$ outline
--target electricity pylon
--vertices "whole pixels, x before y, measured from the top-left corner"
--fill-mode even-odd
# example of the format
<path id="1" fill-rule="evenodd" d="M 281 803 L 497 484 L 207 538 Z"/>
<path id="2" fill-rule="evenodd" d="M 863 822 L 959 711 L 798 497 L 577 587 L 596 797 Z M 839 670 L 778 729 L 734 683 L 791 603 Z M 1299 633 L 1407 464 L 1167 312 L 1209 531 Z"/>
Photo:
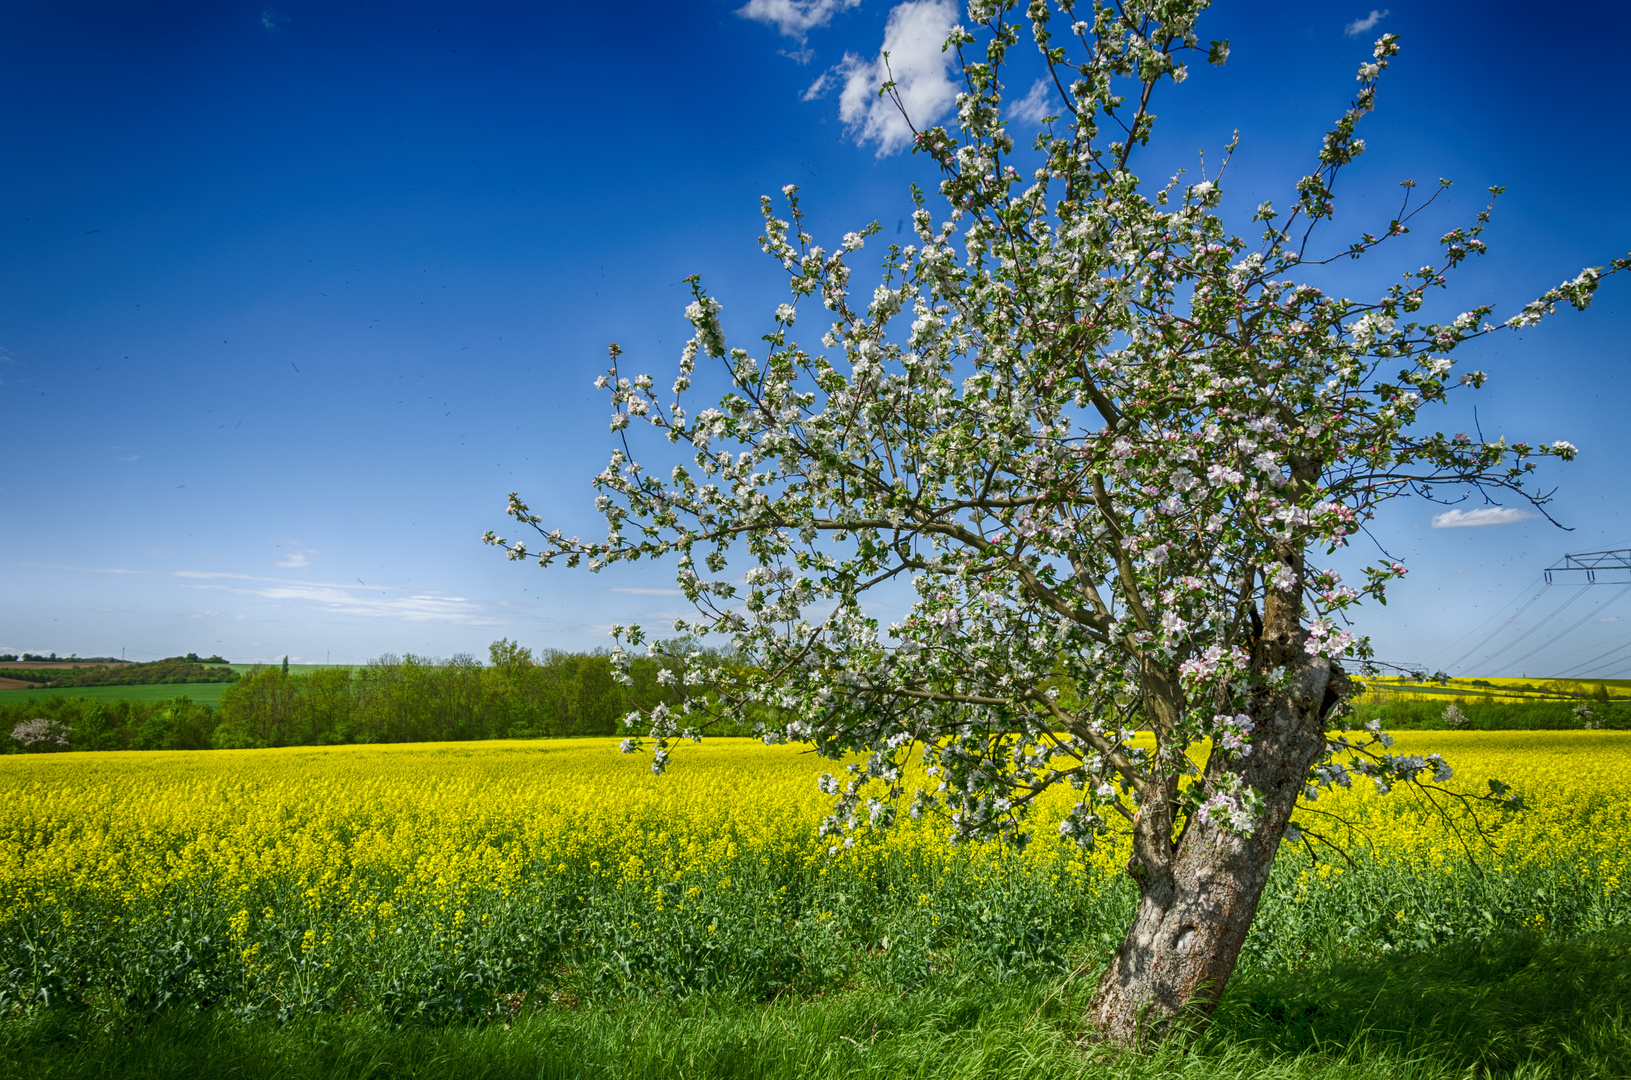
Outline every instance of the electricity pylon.
<path id="1" fill-rule="evenodd" d="M 1585 574 L 1584 584 L 1631 584 L 1631 548 L 1573 554 L 1565 554 L 1561 564 L 1547 568 L 1544 572 L 1546 583 L 1553 584 L 1553 573 Z M 1607 578 L 1598 575 L 1607 574 Z"/>

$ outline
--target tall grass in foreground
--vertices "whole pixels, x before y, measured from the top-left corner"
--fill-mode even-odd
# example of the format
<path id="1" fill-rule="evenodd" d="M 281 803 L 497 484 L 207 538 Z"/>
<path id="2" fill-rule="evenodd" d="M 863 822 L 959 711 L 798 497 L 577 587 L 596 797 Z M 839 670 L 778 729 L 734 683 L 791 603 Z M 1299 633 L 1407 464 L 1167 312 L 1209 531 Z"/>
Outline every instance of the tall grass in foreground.
<path id="1" fill-rule="evenodd" d="M 926 1077 L 983 1080 L 1060 1078 L 1242 1080 L 1446 1080 L 1469 1077 L 1606 1080 L 1631 1074 L 1631 942 L 1619 934 L 1560 944 L 1522 935 L 1489 940 L 1480 950 L 1445 950 L 1401 962 L 1349 964 L 1244 980 L 1201 1040 L 1171 1042 L 1151 1053 L 1116 1056 L 1080 1042 L 1077 1031 L 1088 984 L 981 979 L 947 980 L 905 996 L 868 987 L 820 997 L 792 997 L 761 1005 L 706 998 L 555 1006 L 501 1023 L 433 1028 L 392 1026 L 371 1015 L 316 1016 L 283 1025 L 247 1023 L 220 1011 L 176 1010 L 146 1021 L 116 1020 L 97 1028 L 81 1014 L 46 1012 L 0 1025 L 0 1080 L 108 1077 L 379 1078 L 415 1077 L 554 1078 L 729 1078 Z"/>

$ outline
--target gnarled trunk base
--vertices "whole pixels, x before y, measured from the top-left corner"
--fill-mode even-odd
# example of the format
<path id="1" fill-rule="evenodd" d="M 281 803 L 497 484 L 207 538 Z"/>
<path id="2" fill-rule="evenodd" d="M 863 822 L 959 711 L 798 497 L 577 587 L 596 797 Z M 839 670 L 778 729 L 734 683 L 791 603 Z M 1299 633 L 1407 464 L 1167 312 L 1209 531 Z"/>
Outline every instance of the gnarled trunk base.
<path id="1" fill-rule="evenodd" d="M 1193 858 L 1174 868 L 1171 878 L 1144 884 L 1131 928 L 1101 979 L 1088 1011 L 1088 1020 L 1101 1036 L 1116 1045 L 1129 1046 L 1145 1041 L 1159 1041 L 1175 1027 L 1201 1026 L 1210 1015 L 1224 989 L 1252 923 L 1270 869 L 1266 861 L 1255 866 L 1250 858 L 1229 858 L 1220 866 L 1205 858 Z"/>
<path id="2" fill-rule="evenodd" d="M 1138 908 L 1126 938 L 1103 975 L 1085 1019 L 1106 1040 L 1121 1047 L 1159 1040 L 1176 1027 L 1203 1027 L 1221 997 L 1252 923 L 1279 845 L 1310 768 L 1324 746 L 1322 707 L 1332 667 L 1319 659 L 1306 667 L 1295 689 L 1275 700 L 1258 720 L 1251 757 L 1223 765 L 1214 757 L 1206 773 L 1234 772 L 1263 796 L 1263 809 L 1251 835 L 1238 835 L 1211 821 L 1191 819 L 1174 849 L 1168 840 L 1164 851 L 1138 850 L 1128 868 L 1141 887 Z"/>

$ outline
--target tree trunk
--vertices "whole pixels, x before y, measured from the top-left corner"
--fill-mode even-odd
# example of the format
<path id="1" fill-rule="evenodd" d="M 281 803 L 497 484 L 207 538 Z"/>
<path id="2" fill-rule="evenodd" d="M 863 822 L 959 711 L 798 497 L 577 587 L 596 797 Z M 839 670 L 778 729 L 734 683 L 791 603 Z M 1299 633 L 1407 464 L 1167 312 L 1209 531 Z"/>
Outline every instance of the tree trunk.
<path id="1" fill-rule="evenodd" d="M 1136 853 L 1127 867 L 1141 889 L 1137 911 L 1126 938 L 1103 975 L 1085 1019 L 1107 1040 L 1122 1047 L 1160 1039 L 1176 1024 L 1203 1026 L 1221 997 L 1255 915 L 1276 852 L 1309 770 L 1324 747 L 1323 719 L 1326 694 L 1334 669 L 1328 660 L 1307 657 L 1291 688 L 1265 701 L 1256 722 L 1251 756 L 1228 763 L 1215 753 L 1206 770 L 1208 777 L 1232 771 L 1263 796 L 1263 811 L 1250 835 L 1238 836 L 1213 823 L 1190 819 L 1175 847 L 1167 837 L 1135 838 Z"/>

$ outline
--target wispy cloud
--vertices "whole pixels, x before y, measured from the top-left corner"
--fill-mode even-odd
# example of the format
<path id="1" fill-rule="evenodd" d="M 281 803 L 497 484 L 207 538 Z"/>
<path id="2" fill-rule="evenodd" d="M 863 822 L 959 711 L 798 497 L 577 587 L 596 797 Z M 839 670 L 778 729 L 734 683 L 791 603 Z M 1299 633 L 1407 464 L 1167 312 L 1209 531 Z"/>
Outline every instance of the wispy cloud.
<path id="1" fill-rule="evenodd" d="M 1390 9 L 1372 9 L 1367 16 L 1353 21 L 1347 24 L 1344 29 L 1344 33 L 1349 36 L 1356 36 L 1372 29 L 1384 18 L 1390 14 Z"/>
<path id="2" fill-rule="evenodd" d="M 674 622 L 678 620 L 690 620 L 696 618 L 697 612 L 692 609 L 680 609 L 676 610 L 669 610 L 649 611 L 642 614 L 639 621 L 649 627 L 659 623 L 671 628 Z"/>
<path id="3" fill-rule="evenodd" d="M 824 72 L 814 80 L 808 88 L 800 95 L 800 99 L 807 102 L 824 97 L 834 84 L 839 73 L 836 68 Z"/>
<path id="4" fill-rule="evenodd" d="M 678 596 L 683 595 L 683 591 L 675 587 L 620 586 L 608 589 L 609 592 L 620 594 L 646 596 Z"/>
<path id="5" fill-rule="evenodd" d="M 288 17 L 270 8 L 263 10 L 260 17 L 260 23 L 265 30 L 271 33 L 280 33 L 290 22 Z"/>
<path id="6" fill-rule="evenodd" d="M 1622 616 L 1612 615 L 1610 616 L 1606 616 L 1597 620 L 1600 623 L 1616 623 L 1622 621 Z"/>
<path id="7" fill-rule="evenodd" d="M 1044 116 L 1060 114 L 1060 105 L 1053 84 L 1043 79 L 1037 79 L 1025 97 L 1012 103 L 1009 108 L 1009 114 L 1012 119 L 1031 124 L 1040 124 Z"/>
<path id="8" fill-rule="evenodd" d="M 912 123 L 921 128 L 936 122 L 955 100 L 956 87 L 947 74 L 955 55 L 942 49 L 951 26 L 957 22 L 958 8 L 949 0 L 907 0 L 890 11 L 880 55 L 870 62 L 848 53 L 839 68 L 845 82 L 840 98 L 840 116 L 857 144 L 877 143 L 880 158 L 904 147 L 912 139 Z M 899 101 L 878 95 L 879 88 L 892 78 Z"/>
<path id="9" fill-rule="evenodd" d="M 783 35 L 802 42 L 809 31 L 826 25 L 834 15 L 858 6 L 861 0 L 750 0 L 747 4 L 736 12 L 739 16 L 773 26 Z M 798 54 L 786 54 L 802 63 L 807 62 L 807 58 L 800 60 Z"/>
<path id="10" fill-rule="evenodd" d="M 37 568 L 104 574 L 144 576 L 180 579 L 185 587 L 296 605 L 332 614 L 387 619 L 405 622 L 429 622 L 468 626 L 502 625 L 504 621 L 489 614 L 482 606 L 466 598 L 428 590 L 410 591 L 396 586 L 342 584 L 285 579 L 222 571 L 195 570 L 147 571 L 119 568 L 95 568 L 56 564 L 16 563 Z"/>
<path id="11" fill-rule="evenodd" d="M 1430 523 L 1433 529 L 1467 527 L 1477 527 L 1510 524 L 1536 517 L 1532 512 L 1515 508 L 1489 507 L 1470 511 L 1452 510 L 1435 515 Z"/>
<path id="12" fill-rule="evenodd" d="M 673 611 L 647 611 L 632 620 L 632 624 L 640 626 L 647 634 L 649 639 L 654 641 L 673 631 L 673 625 L 676 620 L 689 620 L 695 618 L 697 614 L 695 610 L 675 610 Z M 576 627 L 579 631 L 595 636 L 610 636 L 613 625 L 630 625 L 609 623 L 586 623 Z"/>
<path id="13" fill-rule="evenodd" d="M 315 549 L 307 549 L 300 547 L 295 547 L 282 558 L 275 561 L 274 565 L 281 568 L 294 569 L 304 568 L 312 565 L 309 556 L 317 554 Z"/>
<path id="14" fill-rule="evenodd" d="M 431 593 L 393 597 L 388 590 L 375 595 L 362 595 L 357 586 L 287 583 L 247 585 L 210 584 L 194 587 L 311 607 L 332 614 L 388 619 L 404 622 L 428 622 L 470 626 L 498 625 L 503 621 L 485 614 L 467 598 Z"/>

